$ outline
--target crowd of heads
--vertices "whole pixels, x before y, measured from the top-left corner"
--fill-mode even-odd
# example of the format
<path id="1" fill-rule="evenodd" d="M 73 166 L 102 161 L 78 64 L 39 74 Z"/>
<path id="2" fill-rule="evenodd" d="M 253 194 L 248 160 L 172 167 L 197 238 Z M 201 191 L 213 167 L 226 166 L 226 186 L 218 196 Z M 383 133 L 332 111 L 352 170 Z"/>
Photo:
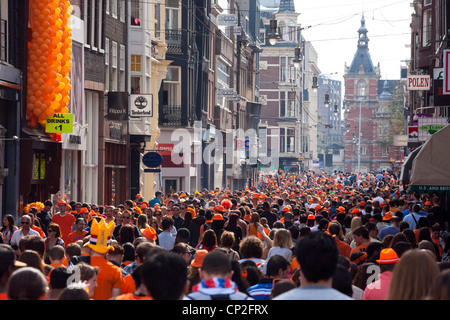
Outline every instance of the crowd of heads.
<path id="1" fill-rule="evenodd" d="M 311 171 L 292 174 L 280 171 L 274 174 L 261 175 L 257 186 L 240 190 L 220 189 L 189 192 L 156 193 L 154 198 L 146 200 L 140 195 L 119 205 L 101 205 L 78 202 L 36 202 L 26 206 L 16 227 L 13 215 L 4 215 L 1 233 L 4 244 L 0 255 L 7 263 L 0 263 L 0 291 L 9 299 L 99 299 L 97 277 L 101 269 L 91 263 L 90 258 L 100 256 L 119 269 L 121 282 L 112 289 L 107 299 L 146 297 L 157 300 L 234 298 L 239 299 L 282 299 L 311 284 L 327 286 L 350 298 L 362 300 L 381 277 L 389 274 L 390 290 L 385 290 L 383 299 L 450 299 L 448 259 L 449 245 L 446 195 L 411 193 L 396 182 L 395 176 L 387 174 L 319 174 Z"/>

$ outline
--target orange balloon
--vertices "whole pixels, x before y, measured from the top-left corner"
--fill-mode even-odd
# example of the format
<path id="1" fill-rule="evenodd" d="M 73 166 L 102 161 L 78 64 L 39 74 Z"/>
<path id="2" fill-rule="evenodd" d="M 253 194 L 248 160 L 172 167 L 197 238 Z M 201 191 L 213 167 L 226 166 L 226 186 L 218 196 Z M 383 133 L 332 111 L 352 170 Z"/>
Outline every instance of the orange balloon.
<path id="1" fill-rule="evenodd" d="M 33 110 L 33 114 L 37 117 L 39 117 L 41 113 L 41 110 L 38 108 L 34 108 Z"/>
<path id="2" fill-rule="evenodd" d="M 69 111 L 67 107 L 65 107 L 61 109 L 61 113 L 68 113 Z"/>

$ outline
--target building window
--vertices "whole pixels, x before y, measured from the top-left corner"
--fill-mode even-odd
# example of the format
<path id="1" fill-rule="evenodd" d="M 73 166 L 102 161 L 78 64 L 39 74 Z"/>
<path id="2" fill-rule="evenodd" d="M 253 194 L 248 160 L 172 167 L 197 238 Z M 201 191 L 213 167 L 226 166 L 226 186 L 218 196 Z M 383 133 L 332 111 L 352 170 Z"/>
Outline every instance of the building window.
<path id="1" fill-rule="evenodd" d="M 137 77 L 133 76 L 131 78 L 131 93 L 134 94 L 140 94 L 141 92 L 141 77 Z"/>
<path id="2" fill-rule="evenodd" d="M 358 81 L 358 96 L 365 96 L 365 83 L 364 81 L 360 81 L 359 83 Z"/>
<path id="3" fill-rule="evenodd" d="M 295 117 L 295 92 L 282 92 L 284 91 L 280 92 L 280 117 L 284 117 L 293 118 Z"/>
<path id="4" fill-rule="evenodd" d="M 112 68 L 117 68 L 118 60 L 118 43 L 114 41 L 112 41 Z"/>
<path id="5" fill-rule="evenodd" d="M 120 13 L 119 11 L 120 18 L 119 18 L 121 22 L 125 22 L 125 11 L 126 5 L 125 0 L 120 0 L 119 7 L 120 5 L 119 9 Z"/>
<path id="6" fill-rule="evenodd" d="M 293 128 L 280 128 L 280 152 L 295 152 L 295 129 Z"/>
<path id="7" fill-rule="evenodd" d="M 125 46 L 121 44 L 120 45 L 120 69 L 121 71 L 125 71 Z"/>
<path id="8" fill-rule="evenodd" d="M 381 151 L 382 155 L 384 156 L 388 156 L 389 154 L 389 146 L 382 146 Z"/>
<path id="9" fill-rule="evenodd" d="M 135 72 L 142 72 L 142 56 L 140 55 L 131 55 L 130 63 L 131 61 L 130 71 Z"/>
<path id="10" fill-rule="evenodd" d="M 118 10 L 118 2 L 117 0 L 113 0 L 112 2 L 111 15 L 115 18 L 117 18 L 118 14 L 117 16 Z"/>
<path id="11" fill-rule="evenodd" d="M 422 46 L 429 46 L 431 43 L 431 38 L 432 18 L 432 11 L 433 10 L 429 9 L 423 12 L 423 26 L 422 33 L 423 31 L 422 41 Z"/>
<path id="12" fill-rule="evenodd" d="M 164 95 L 163 100 L 164 98 L 163 104 L 168 105 L 181 105 L 181 98 L 180 100 L 181 93 L 181 85 L 180 81 L 181 75 L 181 69 L 178 67 L 167 67 L 167 73 L 166 78 L 164 81 L 163 89 Z"/>
<path id="13" fill-rule="evenodd" d="M 179 8 L 180 3 L 179 0 L 166 0 L 166 21 L 165 26 L 166 30 L 178 30 L 180 25 L 180 6 Z"/>
<path id="14" fill-rule="evenodd" d="M 130 11 L 131 19 L 131 25 L 134 26 L 140 26 L 141 24 L 141 16 L 140 1 L 138 0 L 132 0 L 130 1 L 131 7 L 131 13 Z"/>

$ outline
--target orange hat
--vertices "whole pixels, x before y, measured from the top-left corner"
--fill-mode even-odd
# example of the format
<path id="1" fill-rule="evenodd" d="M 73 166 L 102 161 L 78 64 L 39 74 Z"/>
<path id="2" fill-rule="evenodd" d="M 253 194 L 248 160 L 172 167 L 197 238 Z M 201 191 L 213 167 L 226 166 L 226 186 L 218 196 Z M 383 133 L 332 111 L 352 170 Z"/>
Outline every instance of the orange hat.
<path id="1" fill-rule="evenodd" d="M 355 208 L 352 210 L 352 214 L 358 214 L 362 212 L 358 209 L 356 208 Z"/>
<path id="2" fill-rule="evenodd" d="M 424 204 L 424 205 L 429 206 L 431 206 L 431 202 L 430 201 L 426 201 Z"/>
<path id="3" fill-rule="evenodd" d="M 191 217 L 194 218 L 195 218 L 196 214 L 195 210 L 193 208 L 189 207 L 188 206 L 187 211 L 191 213 Z"/>
<path id="4" fill-rule="evenodd" d="M 199 268 L 203 267 L 202 266 L 202 265 L 204 258 L 208 253 L 208 251 L 203 249 L 199 250 L 198 249 L 195 253 L 194 258 L 191 263 L 191 266 Z"/>
<path id="5" fill-rule="evenodd" d="M 341 212 L 345 213 L 345 208 L 341 206 L 337 208 L 338 213 L 339 212 Z"/>
<path id="6" fill-rule="evenodd" d="M 383 221 L 387 221 L 392 219 L 392 217 L 393 217 L 391 212 L 387 212 L 387 214 L 386 212 L 382 219 Z"/>
<path id="7" fill-rule="evenodd" d="M 215 211 L 221 212 L 225 212 L 227 210 L 221 205 L 219 205 L 215 207 Z"/>
<path id="8" fill-rule="evenodd" d="M 380 253 L 380 259 L 376 260 L 377 263 L 382 264 L 389 264 L 398 262 L 400 260 L 398 257 L 397 253 L 391 248 L 386 248 L 388 249 L 383 249 Z"/>
<path id="9" fill-rule="evenodd" d="M 314 220 L 315 218 L 316 217 L 312 214 L 309 214 L 307 218 L 309 220 Z"/>
<path id="10" fill-rule="evenodd" d="M 320 205 L 316 205 L 314 209 L 316 212 L 322 209 L 322 206 Z"/>
<path id="11" fill-rule="evenodd" d="M 253 193 L 253 199 L 259 199 L 259 194 L 257 193 Z"/>
<path id="12" fill-rule="evenodd" d="M 64 205 L 69 208 L 71 208 L 69 204 L 63 200 L 60 200 L 57 205 L 57 206 Z"/>
<path id="13" fill-rule="evenodd" d="M 221 203 L 221 205 L 225 208 L 231 208 L 232 206 L 232 202 L 228 199 L 224 199 Z"/>
<path id="14" fill-rule="evenodd" d="M 211 219 L 214 221 L 224 221 L 224 219 L 222 215 L 220 214 L 214 214 L 213 218 Z"/>
<path id="15" fill-rule="evenodd" d="M 291 209 L 289 207 L 285 206 L 284 208 L 283 206 L 282 212 L 291 212 Z"/>
<path id="16" fill-rule="evenodd" d="M 86 207 L 82 207 L 79 212 L 80 213 L 82 213 L 89 212 L 87 208 Z"/>
<path id="17" fill-rule="evenodd" d="M 149 240 L 153 241 L 157 239 L 157 235 L 154 229 L 150 226 L 149 226 L 144 229 L 140 229 L 141 234 L 146 238 Z"/>

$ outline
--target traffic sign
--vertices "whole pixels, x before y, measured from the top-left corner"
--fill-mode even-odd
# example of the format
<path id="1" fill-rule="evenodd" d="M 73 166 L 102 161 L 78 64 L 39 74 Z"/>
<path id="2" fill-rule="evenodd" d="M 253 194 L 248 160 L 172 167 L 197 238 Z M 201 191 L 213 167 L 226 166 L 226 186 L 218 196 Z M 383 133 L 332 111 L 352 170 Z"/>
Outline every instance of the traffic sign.
<path id="1" fill-rule="evenodd" d="M 160 166 L 161 165 L 163 161 L 163 157 L 157 152 L 147 152 L 143 157 L 142 161 L 144 165 L 150 168 L 155 168 Z"/>
<path id="2" fill-rule="evenodd" d="M 73 114 L 69 113 L 55 113 L 52 117 L 48 117 L 46 121 L 45 132 L 50 133 L 72 133 L 73 131 Z"/>

